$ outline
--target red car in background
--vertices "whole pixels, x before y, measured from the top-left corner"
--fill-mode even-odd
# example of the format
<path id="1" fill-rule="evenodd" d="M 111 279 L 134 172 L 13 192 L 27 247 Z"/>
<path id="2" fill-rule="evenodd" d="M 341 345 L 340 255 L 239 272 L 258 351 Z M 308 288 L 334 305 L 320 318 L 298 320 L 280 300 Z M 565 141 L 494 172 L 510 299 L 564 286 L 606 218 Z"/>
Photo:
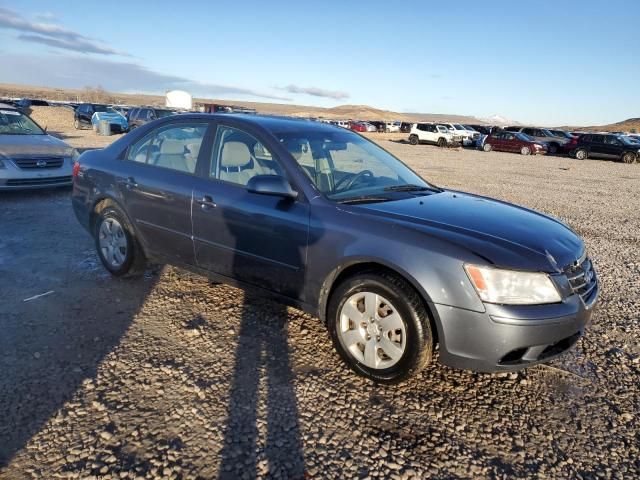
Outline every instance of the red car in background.
<path id="1" fill-rule="evenodd" d="M 367 125 L 363 122 L 352 122 L 350 128 L 352 130 L 358 132 L 367 132 Z"/>
<path id="2" fill-rule="evenodd" d="M 537 141 L 525 134 L 516 132 L 502 131 L 496 131 L 486 137 L 483 145 L 483 149 L 486 153 L 492 150 L 519 153 L 523 155 L 538 154 L 547 154 L 547 145 Z"/>

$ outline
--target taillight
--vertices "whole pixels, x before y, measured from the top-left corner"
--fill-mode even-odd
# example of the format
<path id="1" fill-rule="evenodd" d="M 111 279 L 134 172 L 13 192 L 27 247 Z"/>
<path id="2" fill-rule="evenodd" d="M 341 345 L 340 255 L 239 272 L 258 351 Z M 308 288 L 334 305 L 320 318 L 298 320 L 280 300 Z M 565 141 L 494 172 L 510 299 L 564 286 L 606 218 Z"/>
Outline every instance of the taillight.
<path id="1" fill-rule="evenodd" d="M 81 163 L 77 162 L 73 164 L 72 175 L 74 178 L 77 177 L 78 174 L 80 170 L 80 164 Z"/>

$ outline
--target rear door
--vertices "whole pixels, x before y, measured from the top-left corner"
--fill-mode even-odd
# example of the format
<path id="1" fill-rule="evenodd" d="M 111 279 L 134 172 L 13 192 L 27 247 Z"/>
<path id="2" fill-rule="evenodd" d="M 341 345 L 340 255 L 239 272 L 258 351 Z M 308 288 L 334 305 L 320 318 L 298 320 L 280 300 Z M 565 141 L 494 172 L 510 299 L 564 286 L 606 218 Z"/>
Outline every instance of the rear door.
<path id="1" fill-rule="evenodd" d="M 93 114 L 93 109 L 92 105 L 85 104 L 78 107 L 78 117 L 80 121 L 81 122 L 87 124 L 91 123 L 91 117 Z"/>
<path id="2" fill-rule="evenodd" d="M 272 140 L 264 139 L 260 132 L 247 130 L 222 123 L 218 125 L 208 167 L 197 180 L 192 211 L 194 244 L 196 259 L 199 266 L 219 274 L 293 298 L 299 298 L 304 276 L 309 220 L 309 205 L 306 199 L 301 197 L 295 200 L 249 192 L 247 188 L 248 181 L 256 175 L 273 175 L 286 176 L 280 161 L 266 144 Z"/>
<path id="3" fill-rule="evenodd" d="M 121 163 L 123 168 L 117 180 L 128 213 L 147 250 L 172 260 L 188 264 L 195 264 L 192 239 L 191 210 L 192 193 L 197 160 L 210 123 L 206 121 L 178 121 L 164 124 L 153 130 L 133 144 L 126 153 Z"/>
<path id="4" fill-rule="evenodd" d="M 621 157 L 623 147 L 622 142 L 616 137 L 612 135 L 605 135 L 603 144 L 602 148 L 604 156 L 606 154 L 608 158 L 617 159 Z"/>
<path id="5" fill-rule="evenodd" d="M 599 134 L 591 135 L 590 150 L 590 155 L 593 156 L 603 158 L 608 158 L 609 156 L 607 149 L 604 142 L 605 135 Z"/>

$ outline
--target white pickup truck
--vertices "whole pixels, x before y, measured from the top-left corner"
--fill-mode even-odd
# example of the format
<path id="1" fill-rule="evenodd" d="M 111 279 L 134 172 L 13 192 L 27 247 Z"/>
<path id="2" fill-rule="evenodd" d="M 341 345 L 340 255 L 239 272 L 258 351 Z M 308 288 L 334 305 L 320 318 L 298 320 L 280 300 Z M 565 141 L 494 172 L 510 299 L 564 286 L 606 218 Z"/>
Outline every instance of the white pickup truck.
<path id="1" fill-rule="evenodd" d="M 463 137 L 455 134 L 445 125 L 428 123 L 420 123 L 416 124 L 413 124 L 410 132 L 409 139 L 410 144 L 415 145 L 422 143 L 427 143 L 437 145 L 440 147 L 445 147 L 463 143 Z"/>

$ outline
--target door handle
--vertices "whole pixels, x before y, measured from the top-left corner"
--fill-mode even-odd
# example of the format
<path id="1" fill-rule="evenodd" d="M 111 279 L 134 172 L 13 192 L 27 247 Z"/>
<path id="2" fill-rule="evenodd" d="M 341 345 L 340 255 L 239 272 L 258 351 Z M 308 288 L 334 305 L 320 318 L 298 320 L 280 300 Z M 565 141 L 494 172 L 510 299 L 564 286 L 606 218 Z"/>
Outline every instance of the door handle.
<path id="1" fill-rule="evenodd" d="M 197 203 L 200 205 L 202 210 L 211 210 L 209 209 L 214 208 L 217 206 L 212 197 L 208 195 L 204 195 L 201 199 L 197 200 Z"/>
<path id="2" fill-rule="evenodd" d="M 125 183 L 126 188 L 130 190 L 138 187 L 138 184 L 133 177 L 128 177 Z"/>

